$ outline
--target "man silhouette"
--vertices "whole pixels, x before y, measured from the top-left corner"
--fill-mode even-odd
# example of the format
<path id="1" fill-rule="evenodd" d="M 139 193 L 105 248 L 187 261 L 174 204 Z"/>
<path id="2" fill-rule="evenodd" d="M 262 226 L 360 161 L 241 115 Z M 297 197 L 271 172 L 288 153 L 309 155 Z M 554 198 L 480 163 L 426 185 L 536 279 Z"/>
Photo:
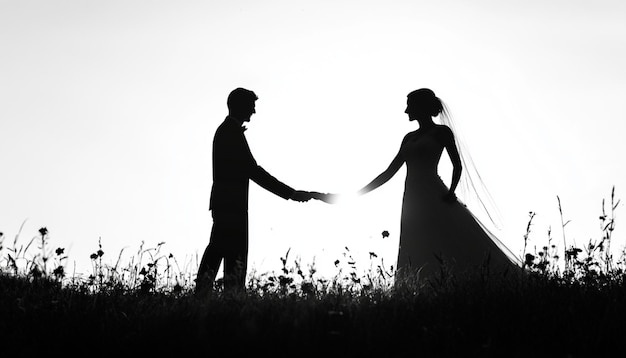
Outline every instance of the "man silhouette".
<path id="1" fill-rule="evenodd" d="M 248 255 L 248 196 L 250 179 L 265 189 L 283 198 L 302 202 L 311 200 L 313 193 L 295 190 L 275 178 L 256 163 L 244 134 L 245 128 L 241 126 L 250 120 L 255 111 L 255 103 L 258 98 L 254 92 L 243 88 L 237 88 L 229 94 L 227 101 L 228 114 L 223 123 L 216 130 L 213 143 L 213 183 L 210 201 L 213 223 L 210 241 L 204 253 L 199 266 L 196 283 L 196 293 L 211 290 L 218 270 L 223 259 L 224 262 L 224 289 L 244 289 Z"/>

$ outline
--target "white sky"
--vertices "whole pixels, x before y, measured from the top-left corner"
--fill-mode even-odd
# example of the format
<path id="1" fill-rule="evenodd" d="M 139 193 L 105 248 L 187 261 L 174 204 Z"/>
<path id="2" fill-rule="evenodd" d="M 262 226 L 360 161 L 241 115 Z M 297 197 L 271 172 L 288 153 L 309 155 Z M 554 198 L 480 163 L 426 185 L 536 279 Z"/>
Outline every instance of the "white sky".
<path id="1" fill-rule="evenodd" d="M 448 104 L 503 218 L 500 239 L 520 254 L 529 211 L 537 212 L 531 244 L 544 246 L 549 226 L 558 245 L 562 243 L 556 196 L 561 198 L 566 218 L 573 220 L 566 228 L 567 239 L 580 244 L 599 236 L 598 221 L 602 198 L 608 198 L 614 185 L 619 199 L 626 182 L 622 153 L 626 153 L 624 134 L 626 115 L 626 4 L 622 1 L 232 1 L 0 1 L 0 231 L 11 240 L 27 218 L 22 240 L 27 241 L 43 226 L 49 227 L 53 246 L 65 247 L 78 272 L 90 270 L 89 255 L 96 250 L 100 236 L 106 256 L 113 264 L 124 247 L 131 256 L 144 240 L 147 248 L 164 241 L 164 251 L 173 253 L 181 264 L 204 252 L 212 226 L 208 205 L 211 183 L 211 144 L 214 131 L 226 115 L 226 95 L 239 85 L 255 91 L 260 99 L 246 135 L 257 160 L 266 170 L 296 189 L 335 192 L 355 192 L 387 167 L 406 133 L 416 128 L 403 114 L 407 92 L 429 86 Z M 396 263 L 404 169 L 386 185 L 368 195 L 340 205 L 287 202 L 251 184 L 250 201 L 250 266 L 261 271 L 280 269 L 280 257 L 291 247 L 291 256 L 301 255 L 305 264 L 315 255 L 318 267 L 332 264 L 346 246 L 356 253 L 374 251 L 389 265 Z M 624 245 L 618 217 L 614 245 Z M 379 234 L 387 229 L 392 235 L 384 241 Z M 356 264 L 368 266 L 366 258 Z"/>

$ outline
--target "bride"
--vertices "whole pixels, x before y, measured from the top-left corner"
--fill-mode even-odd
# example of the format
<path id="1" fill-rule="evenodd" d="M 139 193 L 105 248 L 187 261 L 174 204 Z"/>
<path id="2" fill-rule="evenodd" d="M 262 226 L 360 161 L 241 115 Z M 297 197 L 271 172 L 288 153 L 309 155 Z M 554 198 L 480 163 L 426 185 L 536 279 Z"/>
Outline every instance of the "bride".
<path id="1" fill-rule="evenodd" d="M 521 266 L 513 254 L 457 199 L 455 192 L 462 178 L 464 161 L 450 123 L 444 124 L 436 124 L 432 118 L 440 116 L 444 123 L 449 119 L 445 105 L 430 89 L 422 88 L 408 94 L 406 111 L 409 120 L 418 122 L 419 128 L 404 137 L 399 151 L 387 169 L 359 191 L 359 195 L 365 194 L 384 184 L 393 177 L 405 163 L 407 171 L 402 206 L 401 229 L 396 276 L 405 277 L 417 274 L 420 280 L 430 280 L 445 272 L 455 275 L 475 272 L 502 273 L 517 269 Z M 451 183 L 449 189 L 436 172 L 444 149 L 447 151 L 453 167 Z"/>

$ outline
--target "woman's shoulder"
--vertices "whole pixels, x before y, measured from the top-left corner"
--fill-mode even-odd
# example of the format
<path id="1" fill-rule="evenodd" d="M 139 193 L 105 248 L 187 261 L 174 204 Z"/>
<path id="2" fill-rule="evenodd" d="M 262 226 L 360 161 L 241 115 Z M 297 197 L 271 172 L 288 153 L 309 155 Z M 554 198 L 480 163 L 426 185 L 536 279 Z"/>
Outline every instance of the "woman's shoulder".
<path id="1" fill-rule="evenodd" d="M 437 136 L 448 136 L 453 135 L 451 128 L 446 125 L 440 124 L 435 124 L 435 126 L 429 131 L 433 134 Z"/>
<path id="2" fill-rule="evenodd" d="M 437 124 L 435 134 L 439 140 L 443 142 L 443 143 L 447 143 L 454 142 L 454 135 L 450 127 L 447 126 L 442 124 Z"/>
<path id="3" fill-rule="evenodd" d="M 408 132 L 403 138 L 403 142 L 405 142 L 412 137 L 413 137 L 418 134 L 418 130 L 413 130 L 415 131 Z"/>
<path id="4" fill-rule="evenodd" d="M 439 132 L 446 132 L 451 134 L 452 132 L 451 128 L 449 126 L 442 124 L 436 124 L 435 127 Z"/>

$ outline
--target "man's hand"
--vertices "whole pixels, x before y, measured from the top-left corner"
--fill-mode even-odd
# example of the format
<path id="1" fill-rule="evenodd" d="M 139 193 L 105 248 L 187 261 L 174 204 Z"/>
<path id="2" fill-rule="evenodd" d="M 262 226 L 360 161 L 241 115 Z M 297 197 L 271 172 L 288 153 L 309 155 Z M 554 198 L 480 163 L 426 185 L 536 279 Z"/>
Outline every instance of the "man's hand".
<path id="1" fill-rule="evenodd" d="M 312 199 L 312 195 L 310 192 L 304 191 L 296 190 L 289 199 L 300 202 L 306 202 Z"/>

